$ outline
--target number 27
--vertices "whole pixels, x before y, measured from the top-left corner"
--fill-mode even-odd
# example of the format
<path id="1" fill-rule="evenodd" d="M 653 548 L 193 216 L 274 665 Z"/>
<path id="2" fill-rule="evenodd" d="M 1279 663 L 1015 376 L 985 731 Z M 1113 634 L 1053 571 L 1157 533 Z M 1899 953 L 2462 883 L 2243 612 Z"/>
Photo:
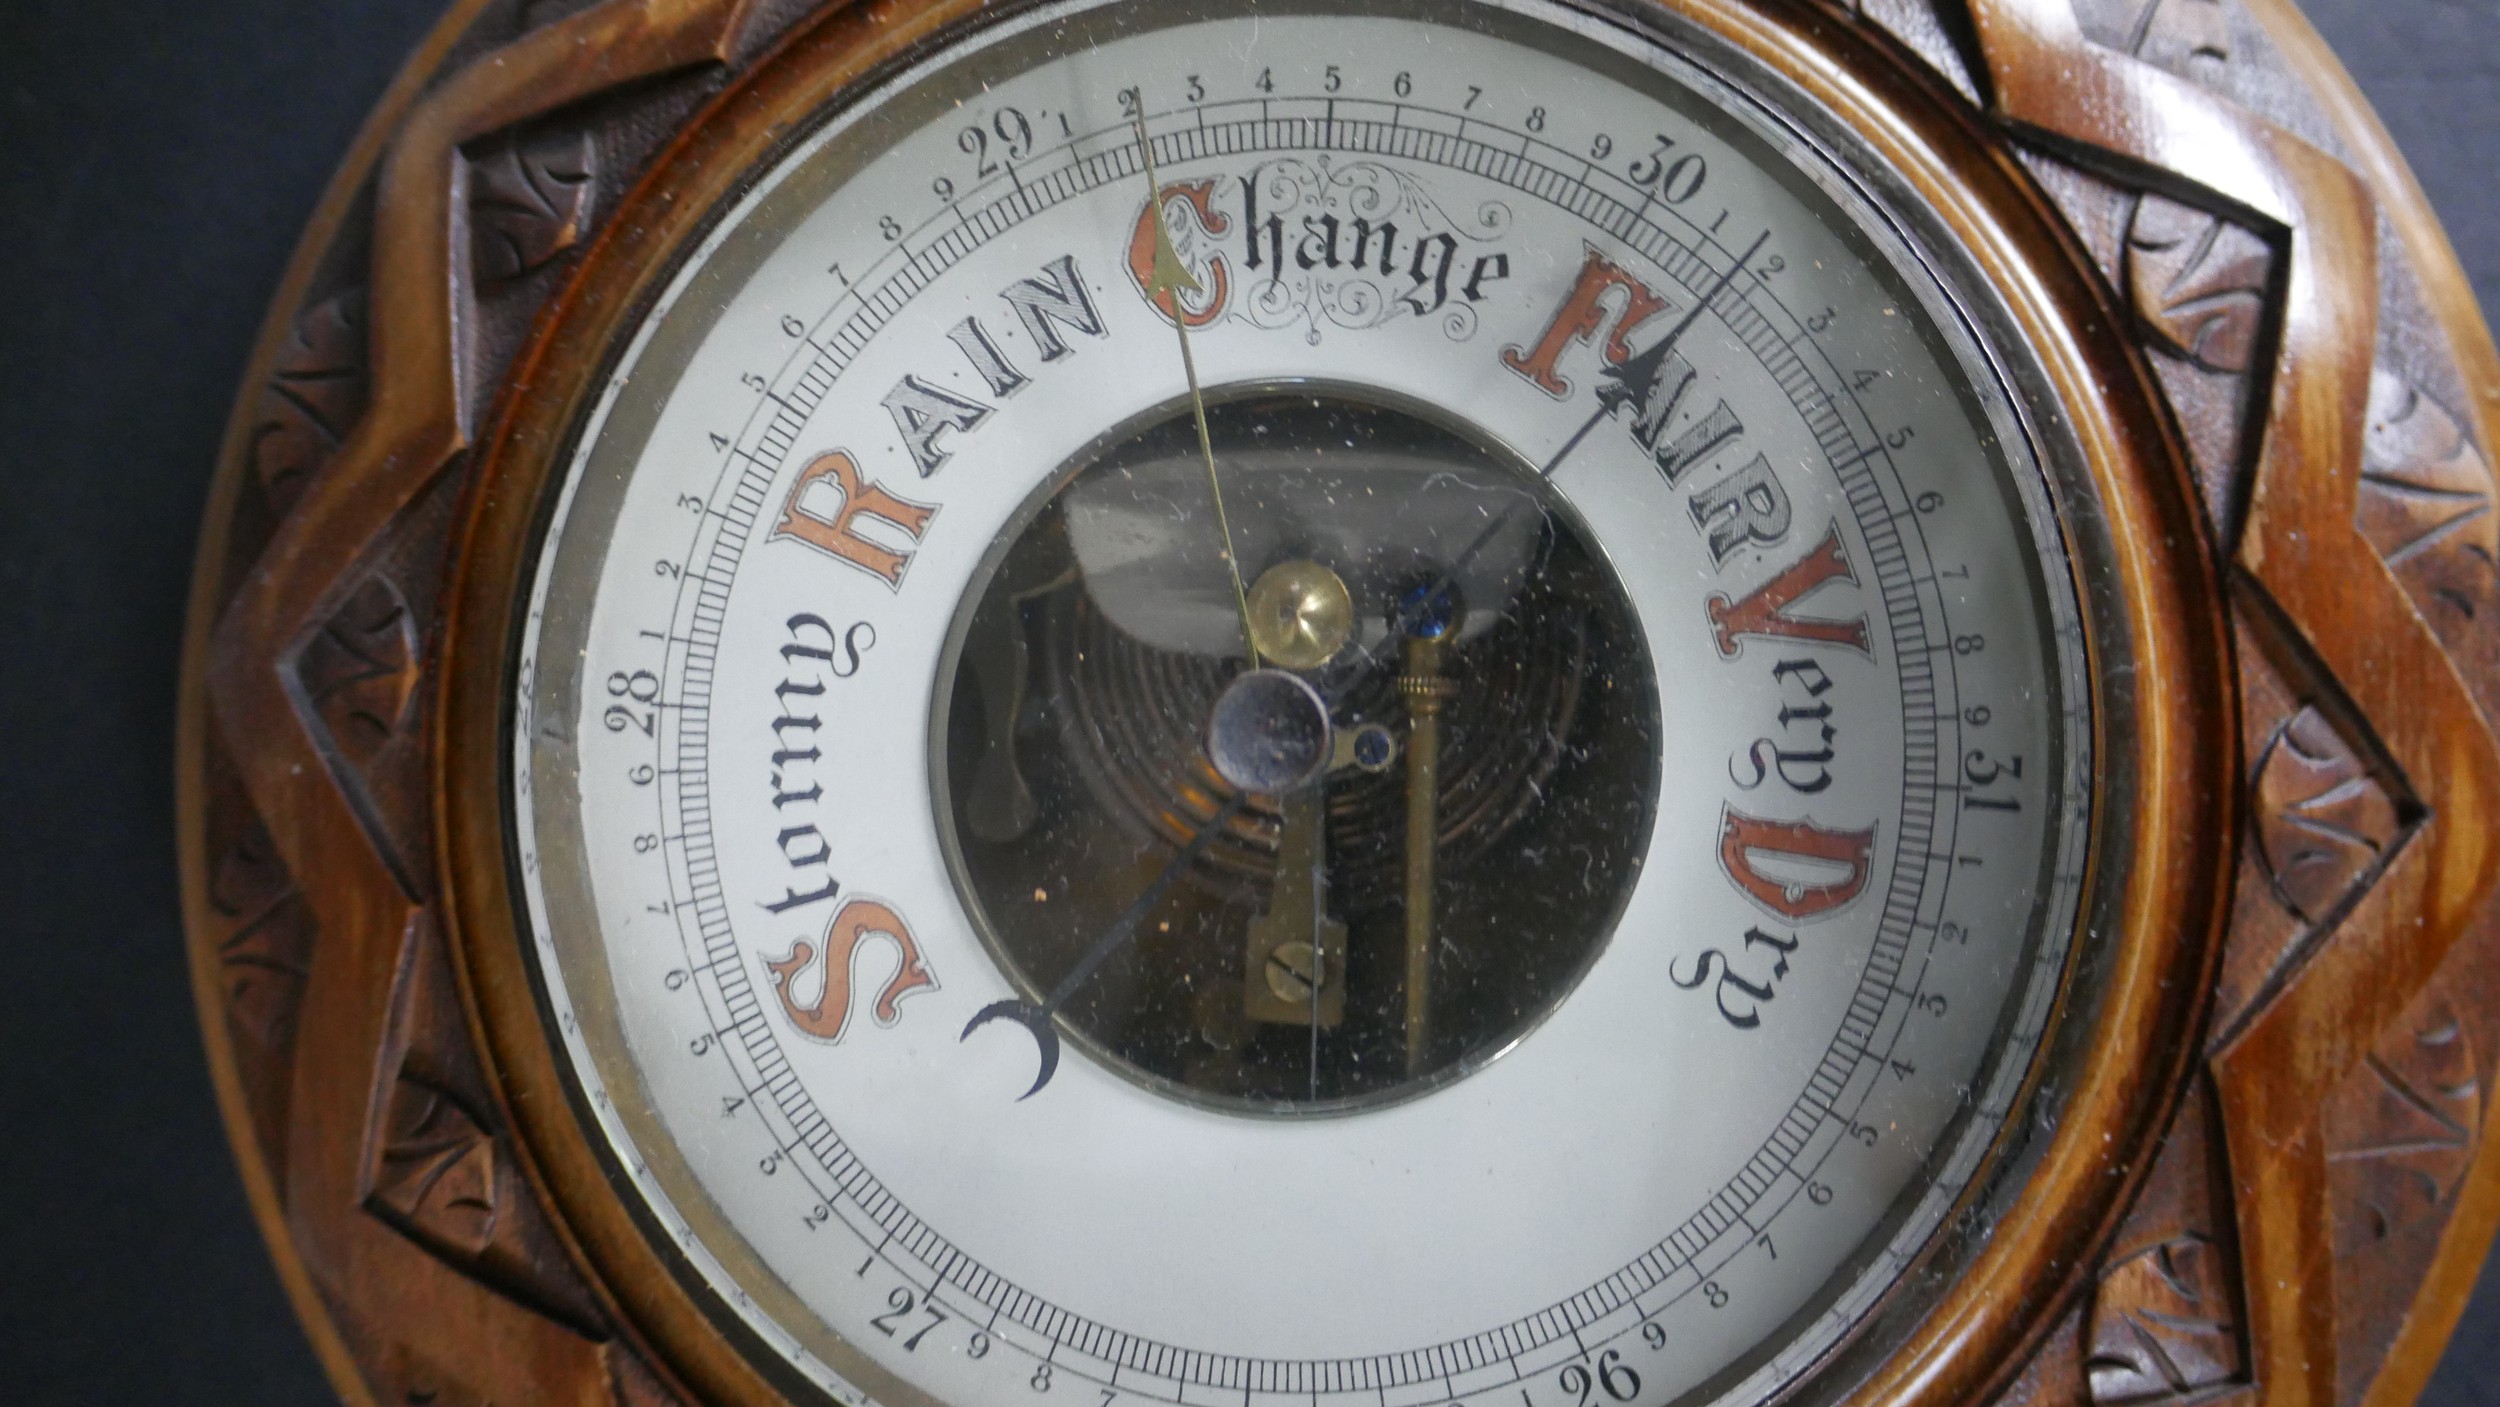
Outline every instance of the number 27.
<path id="1" fill-rule="evenodd" d="M 903 1340 L 903 1347 L 908 1351 L 915 1351 L 927 1334 L 950 1318 L 932 1302 L 919 1300 L 910 1289 L 898 1287 L 888 1294 L 889 1312 L 872 1318 L 870 1324 L 885 1336 L 894 1337 L 901 1326 L 900 1321 L 907 1319 L 917 1307 L 920 1312 L 930 1316 L 929 1321 Z"/>

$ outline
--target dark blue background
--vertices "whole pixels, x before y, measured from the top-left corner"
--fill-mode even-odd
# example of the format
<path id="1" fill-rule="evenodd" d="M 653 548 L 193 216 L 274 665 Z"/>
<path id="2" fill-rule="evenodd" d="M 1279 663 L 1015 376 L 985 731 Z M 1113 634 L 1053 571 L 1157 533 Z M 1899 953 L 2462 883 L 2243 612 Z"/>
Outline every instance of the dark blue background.
<path id="1" fill-rule="evenodd" d="M 176 906 L 169 772 L 174 670 L 198 516 L 218 439 L 265 303 L 329 173 L 399 62 L 440 10 L 439 0 L 0 0 L 0 1399 L 20 1403 L 328 1403 L 332 1398 L 280 1291 L 232 1171 L 195 1032 Z M 2320 0 L 2311 11 L 2384 115 L 2446 220 L 2487 308 L 2500 300 L 2500 0 Z M 2500 1276 L 2477 1297 L 2425 1402 L 2432 1407 L 2500 1405 Z"/>

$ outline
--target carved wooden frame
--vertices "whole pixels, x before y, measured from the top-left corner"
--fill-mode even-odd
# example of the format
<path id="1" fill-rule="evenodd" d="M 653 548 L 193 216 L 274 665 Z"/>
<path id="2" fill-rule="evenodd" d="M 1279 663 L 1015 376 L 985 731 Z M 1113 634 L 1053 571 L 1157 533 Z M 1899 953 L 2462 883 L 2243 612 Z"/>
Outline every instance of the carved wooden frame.
<path id="1" fill-rule="evenodd" d="M 2283 1403 L 2403 1402 L 2428 1374 L 2500 1214 L 2500 1167 L 2479 1136 L 2500 1026 L 2492 905 L 2500 650 L 2478 619 L 2500 605 L 2488 443 L 2500 410 L 2500 362 L 2420 194 L 2332 60 L 2283 0 L 1670 1 L 1800 85 L 1884 148 L 1988 268 L 2055 369 L 2112 514 L 2140 692 L 2145 825 L 2103 996 L 2067 1024 L 2116 1060 L 2065 1094 L 2066 1120 L 1995 1206 L 2001 1230 L 1947 1248 L 1959 1287 L 1903 1305 L 1827 1374 L 1857 1401 L 2140 1401 L 2257 1392 Z M 534 24 L 520 0 L 462 0 L 405 69 L 349 155 L 280 290 L 219 462 L 194 590 L 178 756 L 184 885 L 194 978 L 221 1103 L 278 1268 L 339 1391 L 351 1402 L 782 1400 L 784 1385 L 741 1353 L 642 1235 L 571 1118 L 513 933 L 497 776 L 504 640 L 534 494 L 661 225 L 616 214 L 699 206 L 770 145 L 782 118 L 977 3 L 808 6 L 807 0 L 607 0 Z M 2206 941 L 2231 877 L 2230 933 Z M 500 424 L 481 461 L 471 427 Z"/>

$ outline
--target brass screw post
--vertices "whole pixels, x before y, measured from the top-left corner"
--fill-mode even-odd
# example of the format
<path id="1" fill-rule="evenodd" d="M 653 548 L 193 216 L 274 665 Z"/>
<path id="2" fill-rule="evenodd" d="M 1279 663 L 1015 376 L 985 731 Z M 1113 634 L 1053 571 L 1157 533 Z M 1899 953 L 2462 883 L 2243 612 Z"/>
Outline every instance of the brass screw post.
<path id="1" fill-rule="evenodd" d="M 1410 635 L 1404 641 L 1403 672 L 1396 681 L 1408 712 L 1405 924 L 1406 928 L 1405 1031 L 1408 1074 L 1421 1073 L 1430 1036 L 1430 968 L 1433 939 L 1433 898 L 1437 844 L 1437 778 L 1440 713 L 1457 686 L 1441 674 L 1441 639 Z"/>

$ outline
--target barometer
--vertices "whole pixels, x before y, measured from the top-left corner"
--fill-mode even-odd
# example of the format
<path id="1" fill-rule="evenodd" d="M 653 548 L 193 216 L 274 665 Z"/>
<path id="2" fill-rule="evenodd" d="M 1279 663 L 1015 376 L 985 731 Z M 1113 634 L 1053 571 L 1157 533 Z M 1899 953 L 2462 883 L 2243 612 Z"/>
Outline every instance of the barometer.
<path id="1" fill-rule="evenodd" d="M 2494 1051 L 2495 534 L 2486 443 L 2500 376 L 2455 264 L 2390 147 L 2300 18 L 2277 0 L 1887 0 L 1850 9 L 1777 0 L 1054 0 L 840 5 L 463 3 L 413 61 L 347 162 L 282 290 L 224 453 L 192 614 L 181 776 L 193 963 L 228 1124 L 280 1269 L 341 1393 L 354 1402 L 877 1403 L 894 1407 L 1750 1407 L 1767 1403 L 2402 1402 L 2433 1364 L 2500 1209 L 2480 1133 Z"/>

